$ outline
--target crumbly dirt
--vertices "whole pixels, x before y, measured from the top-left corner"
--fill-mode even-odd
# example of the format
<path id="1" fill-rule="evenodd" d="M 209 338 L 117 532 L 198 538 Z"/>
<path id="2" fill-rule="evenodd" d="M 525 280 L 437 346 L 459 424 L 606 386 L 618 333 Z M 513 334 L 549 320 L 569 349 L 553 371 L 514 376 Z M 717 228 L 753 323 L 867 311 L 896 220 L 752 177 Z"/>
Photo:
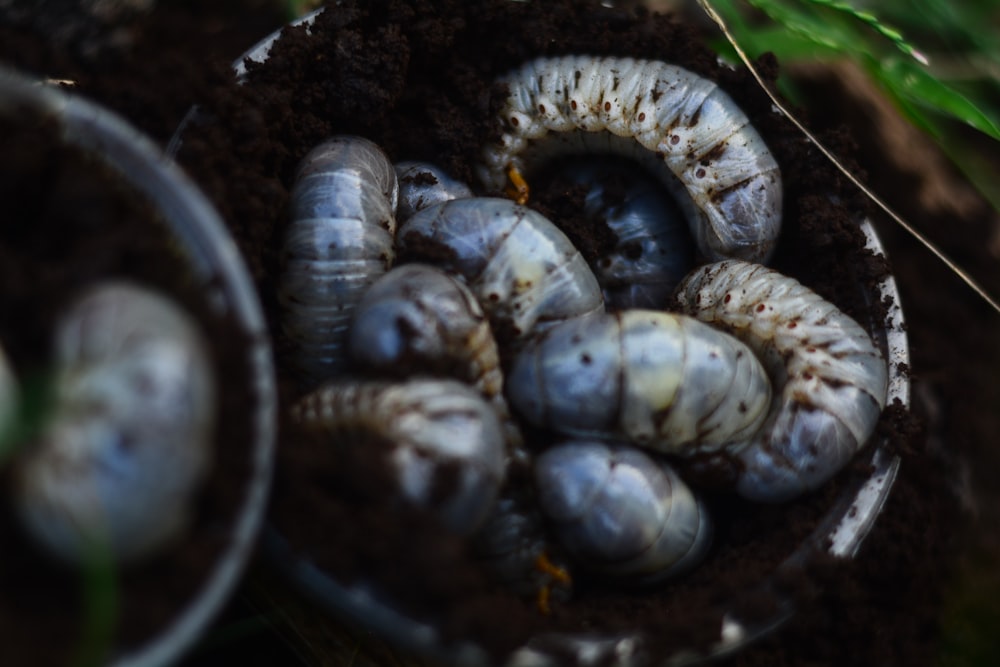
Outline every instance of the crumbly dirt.
<path id="1" fill-rule="evenodd" d="M 287 347 L 277 325 L 276 280 L 292 170 L 307 150 L 331 133 L 356 133 L 377 141 L 393 159 L 428 159 L 471 181 L 471 167 L 485 138 L 497 132 L 490 112 L 497 97 L 491 80 L 533 56 L 581 52 L 638 56 L 672 61 L 716 80 L 744 108 L 779 159 L 785 180 L 785 226 L 774 267 L 796 277 L 864 323 L 882 321 L 891 304 L 867 303 L 858 282 L 869 288 L 892 270 L 900 282 L 913 353 L 911 368 L 917 400 L 916 414 L 892 407 L 880 422 L 880 433 L 903 459 L 900 476 L 880 520 L 855 561 L 817 557 L 778 583 L 800 609 L 785 629 L 727 662 L 735 665 L 934 664 L 945 581 L 953 566 L 961 516 L 954 490 L 958 452 L 975 451 L 995 426 L 988 373 L 997 363 L 970 364 L 963 355 L 973 348 L 995 362 L 996 318 L 893 227 L 880 226 L 893 265 L 863 252 L 855 219 L 868 210 L 864 201 L 791 126 L 770 112 L 770 102 L 745 72 L 721 67 L 696 30 L 641 10 L 617 11 L 579 0 L 521 3 L 503 1 L 345 0 L 310 30 L 289 27 L 264 66 L 252 65 L 244 86 L 233 82 L 225 63 L 267 30 L 228 50 L 217 44 L 217 59 L 200 59 L 170 45 L 170 31 L 196 15 L 182 5 L 153 12 L 168 28 L 161 38 L 139 24 L 138 59 L 81 61 L 19 35 L 19 51 L 0 46 L 0 56 L 45 75 L 76 79 L 81 90 L 119 110 L 163 143 L 193 102 L 199 114 L 184 131 L 180 160 L 223 214 L 247 260 L 272 323 L 279 360 Z M 601 581 L 578 580 L 578 599 L 541 618 L 532 604 L 497 590 L 469 558 L 466 548 L 425 518 L 372 502 L 363 482 L 334 468 L 321 450 L 284 427 L 271 515 L 273 524 L 310 560 L 345 581 L 373 577 L 404 609 L 437 622 L 447 637 L 472 636 L 500 656 L 538 630 L 648 629 L 656 650 L 703 644 L 715 638 L 723 603 L 769 574 L 811 530 L 839 489 L 838 481 L 799 502 L 777 508 L 748 506 L 722 494 L 709 498 L 721 535 L 708 561 L 691 575 L 650 592 L 622 591 Z M 823 139 L 884 185 L 904 193 L 914 185 L 903 176 L 895 181 L 864 149 L 871 138 L 847 131 L 833 118 L 818 123 Z M 959 259 L 984 275 L 994 260 L 986 249 L 987 217 L 980 211 L 941 239 Z M 572 230 L 571 193 L 552 192 L 539 197 Z M 769 612 L 774 600 L 748 597 L 739 611 L 747 617 Z M 285 405 L 299 394 L 292 379 L 281 377 Z M 758 64 L 772 80 L 779 64 L 764 56 Z"/>

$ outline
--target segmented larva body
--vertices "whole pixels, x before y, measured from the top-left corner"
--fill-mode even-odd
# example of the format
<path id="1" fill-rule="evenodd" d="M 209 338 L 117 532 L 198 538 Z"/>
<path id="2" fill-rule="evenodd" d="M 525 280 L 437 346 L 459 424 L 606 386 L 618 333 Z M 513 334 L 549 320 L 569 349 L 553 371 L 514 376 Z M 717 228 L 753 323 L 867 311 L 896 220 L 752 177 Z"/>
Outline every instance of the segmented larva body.
<path id="1" fill-rule="evenodd" d="M 700 267 L 686 278 L 678 288 L 678 299 L 684 311 L 741 339 L 760 356 L 775 385 L 774 403 L 762 428 L 739 454 L 737 491 L 746 498 L 763 501 L 782 501 L 818 487 L 841 469 L 870 438 L 886 402 L 888 378 L 887 367 L 881 353 L 865 329 L 839 309 L 793 279 L 760 265 L 733 260 Z"/>
<path id="2" fill-rule="evenodd" d="M 613 575 L 630 577 L 650 582 L 687 570 L 702 560 L 710 545 L 712 529 L 707 511 L 675 472 L 665 462 L 657 461 L 638 449 L 590 441 L 567 442 L 545 451 L 536 459 L 535 474 L 540 507 L 553 526 L 558 539 L 572 557 L 591 569 Z"/>
<path id="3" fill-rule="evenodd" d="M 406 264 L 392 269 L 370 287 L 357 306 L 350 326 L 349 353 L 360 367 L 391 375 L 407 375 L 419 372 L 436 375 L 449 375 L 473 385 L 489 399 L 502 393 L 503 380 L 496 343 L 490 330 L 487 318 L 475 297 L 467 287 L 438 268 L 423 264 Z"/>
<path id="4" fill-rule="evenodd" d="M 605 225 L 617 240 L 612 249 L 590 261 L 602 289 L 608 310 L 621 310 L 633 308 L 663 308 L 681 279 L 691 270 L 694 260 L 694 244 L 678 207 L 659 182 L 640 167 L 627 161 L 604 157 L 590 160 L 573 159 L 559 169 L 555 179 L 585 186 L 587 190 L 583 204 L 583 214 L 594 224 Z"/>
<path id="5" fill-rule="evenodd" d="M 441 168 L 431 163 L 419 161 L 402 161 L 395 164 L 395 168 L 399 185 L 399 200 L 396 213 L 397 222 L 402 223 L 418 211 L 430 205 L 454 199 L 472 197 L 473 193 L 468 185 L 453 178 Z"/>
<path id="6" fill-rule="evenodd" d="M 463 278 L 486 311 L 497 337 L 502 341 L 519 339 L 560 321 L 603 310 L 600 286 L 581 254 L 555 225 L 537 212 L 502 198 L 469 198 L 449 201 L 424 208 L 401 225 L 397 239 L 400 255 L 434 264 Z"/>
<path id="7" fill-rule="evenodd" d="M 617 57 L 565 56 L 533 60 L 499 80 L 510 90 L 499 116 L 503 128 L 500 141 L 485 148 L 479 175 L 485 186 L 492 191 L 503 191 L 511 167 L 530 175 L 533 166 L 555 155 L 571 153 L 619 153 L 639 160 L 659 173 L 684 210 L 700 251 L 710 259 L 739 258 L 763 262 L 770 256 L 780 231 L 782 190 L 778 164 L 742 110 L 716 84 L 679 67 L 661 62 Z"/>
<path id="8" fill-rule="evenodd" d="M 293 345 L 290 363 L 303 382 L 315 384 L 344 372 L 348 362 L 345 351 L 348 324 L 354 308 L 366 289 L 390 268 L 394 259 L 395 212 L 398 194 L 395 172 L 389 160 L 374 143 L 360 137 L 338 136 L 314 148 L 303 160 L 298 169 L 291 195 L 291 220 L 284 242 L 278 299 L 283 309 L 282 328 Z"/>
<path id="9" fill-rule="evenodd" d="M 481 525 L 494 505 L 505 476 L 505 453 L 502 427 L 494 410 L 471 386 L 452 380 L 413 379 L 400 383 L 346 381 L 323 385 L 291 407 L 291 419 L 301 427 L 329 435 L 332 446 L 388 446 L 387 459 L 393 468 L 400 500 L 433 512 L 447 526 L 458 533 L 469 534 Z M 444 475 L 448 483 L 440 484 L 439 475 Z"/>
<path id="10" fill-rule="evenodd" d="M 422 264 L 407 264 L 392 269 L 369 288 L 357 306 L 350 327 L 348 351 L 356 366 L 385 375 L 401 376 L 416 373 L 455 378 L 473 385 L 493 404 L 506 426 L 511 447 L 521 447 L 523 439 L 511 416 L 503 392 L 503 380 L 497 346 L 485 314 L 472 292 L 460 282 L 435 267 Z"/>
<path id="11" fill-rule="evenodd" d="M 518 353 L 507 376 L 507 393 L 514 411 L 531 423 L 560 433 L 626 441 L 664 453 L 686 456 L 719 451 L 725 446 L 747 439 L 764 423 L 772 392 L 766 372 L 751 350 L 740 341 L 691 317 L 658 311 L 631 310 L 579 318 L 561 323 L 530 342 Z"/>
<path id="12" fill-rule="evenodd" d="M 116 562 L 132 561 L 154 553 L 178 535 L 187 524 L 199 486 L 210 468 L 216 408 L 216 389 L 209 349 L 196 323 L 174 303 L 148 289 L 125 283 L 107 283 L 91 289 L 75 301 L 57 324 L 53 410 L 16 464 L 14 498 L 19 513 L 30 534 L 53 555 L 70 563 L 85 564 L 96 546 L 106 546 Z"/>

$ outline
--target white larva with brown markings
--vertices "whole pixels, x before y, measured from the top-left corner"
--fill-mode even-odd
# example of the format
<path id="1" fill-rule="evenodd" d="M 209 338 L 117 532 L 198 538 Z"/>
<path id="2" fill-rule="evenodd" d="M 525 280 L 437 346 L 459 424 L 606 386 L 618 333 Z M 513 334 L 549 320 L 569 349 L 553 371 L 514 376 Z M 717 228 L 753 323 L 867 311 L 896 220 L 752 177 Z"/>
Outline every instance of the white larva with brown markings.
<path id="1" fill-rule="evenodd" d="M 495 192 L 504 191 L 511 168 L 530 175 L 534 166 L 555 155 L 578 153 L 619 153 L 639 160 L 659 174 L 684 211 L 701 253 L 713 260 L 733 257 L 763 262 L 770 256 L 780 232 L 782 192 L 779 165 L 743 111 L 715 83 L 679 67 L 662 62 L 615 57 L 565 56 L 536 59 L 498 80 L 510 90 L 500 115 L 503 133 L 498 143 L 485 147 L 479 175 L 486 188 Z"/>
<path id="2" fill-rule="evenodd" d="M 400 256 L 430 263 L 455 273 L 463 278 L 481 303 L 493 326 L 494 333 L 502 342 L 519 340 L 563 320 L 604 310 L 603 300 L 597 279 L 579 252 L 555 225 L 537 212 L 503 198 L 469 198 L 453 200 L 430 206 L 418 212 L 400 226 L 397 241 Z"/>
<path id="3" fill-rule="evenodd" d="M 439 269 L 425 264 L 407 264 L 392 269 L 369 288 L 357 306 L 350 327 L 348 351 L 359 370 L 370 370 L 386 376 L 399 376 L 420 373 L 442 377 L 451 377 L 472 384 L 493 404 L 506 427 L 510 448 L 521 448 L 523 439 L 510 414 L 503 392 L 503 381 L 497 345 L 484 311 L 468 287 Z"/>
<path id="4" fill-rule="evenodd" d="M 398 487 L 398 499 L 431 512 L 456 533 L 470 534 L 485 521 L 499 494 L 506 472 L 502 427 L 494 410 L 472 387 L 455 380 L 418 379 L 396 383 L 379 381 L 341 381 L 325 384 L 296 403 L 291 410 L 291 418 L 299 427 L 329 436 L 331 447 L 383 446 Z M 441 485 L 437 475 L 443 475 L 448 483 Z"/>
<path id="5" fill-rule="evenodd" d="M 450 376 L 473 385 L 489 399 L 502 393 L 503 380 L 496 343 L 490 330 L 487 318 L 476 298 L 467 287 L 438 268 L 424 264 L 414 263 L 395 267 L 372 285 L 359 302 L 350 326 L 348 351 L 361 369 L 375 371 L 383 375 L 409 375 L 416 372 L 441 376 Z"/>
<path id="6" fill-rule="evenodd" d="M 507 377 L 507 393 L 513 409 L 530 423 L 566 434 L 626 441 L 667 454 L 686 456 L 720 451 L 724 447 L 748 439 L 764 421 L 770 401 L 770 384 L 764 369 L 749 348 L 731 336 L 687 316 L 657 311 L 630 310 L 569 320 L 554 327 L 527 344 L 516 357 Z"/>
<path id="7" fill-rule="evenodd" d="M 739 455 L 737 491 L 748 499 L 780 502 L 820 486 L 842 468 L 869 441 L 886 401 L 888 378 L 886 363 L 871 337 L 858 323 L 796 280 L 759 265 L 733 260 L 704 266 L 691 273 L 678 288 L 678 298 L 685 312 L 737 336 L 759 355 L 775 385 L 774 403 L 762 428 Z"/>
<path id="8" fill-rule="evenodd" d="M 354 308 L 366 289 L 390 268 L 394 259 L 395 210 L 397 205 L 398 187 L 392 163 L 373 142 L 359 137 L 337 136 L 324 142 L 309 153 L 298 168 L 291 196 L 291 221 L 284 240 L 278 300 L 283 310 L 282 328 L 293 345 L 290 363 L 303 382 L 316 384 L 343 372 L 348 364 L 345 349 L 348 324 Z"/>

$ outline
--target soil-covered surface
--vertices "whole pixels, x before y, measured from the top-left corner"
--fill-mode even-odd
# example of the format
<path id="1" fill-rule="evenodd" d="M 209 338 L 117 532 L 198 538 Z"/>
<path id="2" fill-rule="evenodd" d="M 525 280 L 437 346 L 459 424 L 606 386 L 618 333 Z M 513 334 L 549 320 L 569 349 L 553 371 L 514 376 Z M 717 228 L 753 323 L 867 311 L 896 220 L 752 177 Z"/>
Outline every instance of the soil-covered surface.
<path id="1" fill-rule="evenodd" d="M 491 136 L 491 80 L 534 55 L 580 52 L 653 57 L 681 64 L 720 83 L 751 117 L 785 168 L 786 228 L 774 262 L 864 322 L 871 319 L 857 281 L 872 285 L 888 268 L 858 250 L 861 240 L 854 221 L 864 202 L 789 125 L 771 114 L 768 100 L 745 73 L 721 68 L 696 32 L 661 17 L 608 10 L 586 2 L 537 3 L 380 1 L 342 3 L 338 11 L 325 13 L 311 34 L 301 28 L 288 31 L 265 66 L 251 66 L 245 86 L 234 84 L 228 62 L 282 22 L 272 9 L 225 2 L 207 7 L 164 2 L 129 26 L 132 43 L 96 54 L 18 26 L 0 28 L 0 60 L 51 78 L 74 80 L 78 90 L 116 110 L 164 144 L 193 103 L 200 113 L 185 131 L 180 159 L 229 222 L 253 273 L 273 324 L 277 317 L 275 281 L 292 171 L 305 152 L 329 133 L 360 133 L 378 142 L 393 159 L 428 158 L 466 179 L 484 138 Z M 902 459 L 900 477 L 873 533 L 851 563 L 820 557 L 784 583 L 800 610 L 782 631 L 729 661 L 736 665 L 936 664 L 945 614 L 955 602 L 949 581 L 964 570 L 963 526 L 973 519 L 961 504 L 988 466 L 968 468 L 966 461 L 985 461 L 984 446 L 997 428 L 992 372 L 998 368 L 995 315 L 894 226 L 879 225 L 902 295 L 912 353 L 915 415 L 895 408 L 885 415 L 879 429 Z M 285 435 L 272 507 L 274 522 L 310 559 L 347 580 L 377 575 L 407 609 L 436 618 L 450 637 L 473 633 L 492 650 L 502 654 L 536 629 L 648 628 L 666 646 L 705 643 L 718 633 L 720 602 L 767 575 L 810 530 L 838 490 L 837 483 L 787 508 L 749 508 L 723 495 L 710 501 L 720 517 L 722 539 L 705 566 L 654 594 L 623 596 L 599 582 L 578 581 L 583 600 L 541 619 L 532 605 L 497 592 L 469 562 L 464 549 L 419 516 L 386 520 L 384 508 L 354 501 L 371 499 L 364 486 Z M 850 96 L 822 102 L 815 124 L 840 152 L 858 161 L 882 194 L 903 205 L 922 181 L 869 148 L 877 143 L 863 122 L 842 129 L 852 112 Z M 940 241 L 959 262 L 985 280 L 993 273 L 988 209 L 968 207 Z M 265 658 L 255 643 L 240 640 L 216 651 L 260 665 Z M 302 622 L 290 632 L 303 644 L 319 645 L 310 615 L 280 611 Z M 539 200 L 554 217 L 570 203 L 565 193 L 550 192 Z M 933 229 L 933 212 L 910 206 L 903 213 Z M 385 553 L 411 553 L 415 558 L 386 565 Z M 334 499 L 320 490 L 332 481 L 344 491 Z M 779 65 L 765 57 L 759 65 L 773 78 Z M 296 397 L 295 384 L 286 378 L 283 401 Z M 285 342 L 275 336 L 280 359 Z"/>

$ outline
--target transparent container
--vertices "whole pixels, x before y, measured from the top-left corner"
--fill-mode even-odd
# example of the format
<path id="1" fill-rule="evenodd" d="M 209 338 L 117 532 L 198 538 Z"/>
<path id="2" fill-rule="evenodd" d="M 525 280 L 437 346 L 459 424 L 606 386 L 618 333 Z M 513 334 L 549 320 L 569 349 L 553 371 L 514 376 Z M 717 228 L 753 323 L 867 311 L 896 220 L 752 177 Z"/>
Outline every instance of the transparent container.
<path id="1" fill-rule="evenodd" d="M 0 68 L 0 116 L 34 114 L 51 118 L 66 143 L 102 160 L 121 176 L 126 184 L 146 197 L 158 212 L 211 308 L 235 321 L 250 343 L 240 353 L 252 382 L 253 405 L 247 406 L 246 417 L 251 420 L 252 441 L 246 443 L 247 475 L 243 481 L 239 508 L 225 547 L 197 589 L 170 624 L 140 646 L 115 652 L 110 665 L 117 667 L 159 667 L 174 662 L 191 647 L 233 593 L 258 541 L 273 470 L 276 424 L 276 398 L 274 368 L 266 325 L 254 286 L 236 246 L 211 204 L 175 163 L 152 142 L 115 113 L 65 90 Z"/>
<path id="2" fill-rule="evenodd" d="M 504 667 L 553 667 L 566 664 L 636 667 L 649 664 L 676 665 L 696 664 L 734 653 L 777 630 L 795 614 L 794 602 L 781 594 L 775 584 L 814 555 L 825 552 L 837 558 L 852 559 L 875 524 L 892 489 L 901 459 L 882 441 L 869 442 L 858 458 L 867 458 L 869 465 L 864 474 L 856 473 L 843 483 L 843 490 L 813 531 L 776 569 L 771 576 L 744 594 L 748 601 L 764 593 L 779 601 L 772 613 L 749 626 L 728 615 L 718 630 L 718 640 L 707 650 L 681 649 L 671 655 L 651 655 L 644 649 L 644 638 L 638 634 L 539 634 L 510 656 Z M 390 599 L 383 598 L 365 583 L 343 583 L 295 552 L 275 530 L 266 530 L 265 551 L 298 592 L 330 613 L 332 618 L 371 643 L 388 645 L 391 663 L 420 664 L 491 665 L 486 649 L 471 641 L 444 643 L 433 626 L 400 612 Z M 886 322 L 865 322 L 887 362 L 889 373 L 888 406 L 898 400 L 903 407 L 910 406 L 909 349 L 896 281 L 890 276 L 872 290 L 857 281 L 868 304 L 895 303 Z M 266 64 L 272 46 L 282 36 L 279 29 L 255 44 L 232 65 L 238 79 L 243 80 L 247 72 L 245 60 Z M 376 646 L 371 654 L 359 653 L 349 634 L 344 654 L 360 665 L 382 665 L 385 646 Z M 864 218 L 858 223 L 866 238 L 866 248 L 876 255 L 885 254 L 871 222 Z M 169 146 L 175 151 L 182 145 L 185 126 L 198 110 L 193 108 L 178 128 Z M 298 19 L 289 25 L 310 27 L 322 9 Z M 741 599 L 734 599 L 730 609 L 741 608 Z M 294 615 L 308 618 L 308 611 Z M 309 635 L 323 634 L 313 629 Z M 289 601 L 282 595 L 280 604 Z"/>

